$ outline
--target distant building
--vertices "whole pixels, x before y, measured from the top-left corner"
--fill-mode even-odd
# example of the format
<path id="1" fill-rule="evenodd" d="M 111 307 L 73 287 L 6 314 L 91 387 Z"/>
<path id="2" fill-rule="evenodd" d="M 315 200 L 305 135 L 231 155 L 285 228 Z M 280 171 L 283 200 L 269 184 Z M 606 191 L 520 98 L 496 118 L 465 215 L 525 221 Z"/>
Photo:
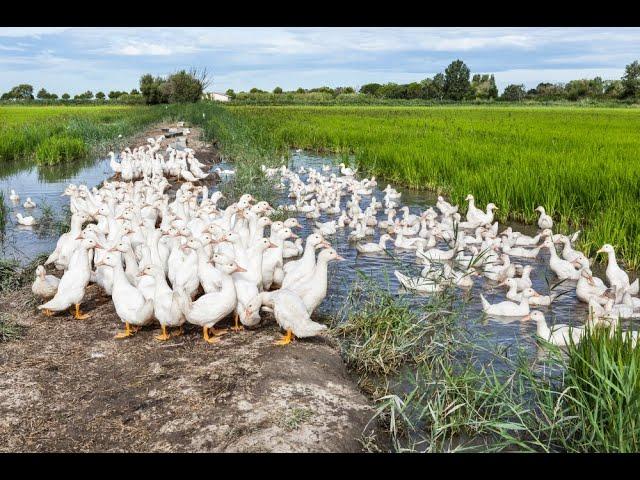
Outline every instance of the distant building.
<path id="1" fill-rule="evenodd" d="M 206 92 L 203 94 L 203 98 L 206 99 L 210 100 L 223 102 L 227 102 L 231 99 L 226 95 L 221 93 L 213 92 Z"/>

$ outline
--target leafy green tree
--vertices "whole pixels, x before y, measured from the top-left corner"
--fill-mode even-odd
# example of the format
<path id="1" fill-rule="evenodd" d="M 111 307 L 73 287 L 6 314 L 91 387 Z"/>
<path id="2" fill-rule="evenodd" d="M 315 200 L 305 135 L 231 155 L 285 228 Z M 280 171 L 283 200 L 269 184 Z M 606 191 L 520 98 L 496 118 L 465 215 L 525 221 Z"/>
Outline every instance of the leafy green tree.
<path id="1" fill-rule="evenodd" d="M 501 100 L 508 101 L 522 101 L 525 96 L 525 92 L 524 85 L 520 84 L 519 85 L 509 84 L 504 90 L 500 98 Z"/>
<path id="2" fill-rule="evenodd" d="M 613 99 L 617 99 L 622 97 L 624 90 L 623 84 L 621 80 L 608 80 L 604 81 L 604 85 L 603 92 L 605 97 Z"/>
<path id="3" fill-rule="evenodd" d="M 130 91 L 129 95 L 140 95 L 140 92 L 136 89 L 135 88 Z"/>
<path id="4" fill-rule="evenodd" d="M 12 88 L 10 91 L 6 93 L 6 99 L 26 100 L 30 99 L 34 99 L 33 90 L 33 86 L 28 84 L 21 84 Z"/>
<path id="5" fill-rule="evenodd" d="M 622 85 L 623 87 L 622 98 L 631 98 L 636 97 L 640 95 L 640 64 L 637 60 L 630 64 L 625 67 L 625 73 L 622 78 Z"/>
<path id="6" fill-rule="evenodd" d="M 104 100 L 106 96 L 105 95 L 102 91 L 100 91 L 95 94 L 95 98 L 99 100 Z"/>
<path id="7" fill-rule="evenodd" d="M 45 88 L 41 88 L 38 92 L 36 96 L 36 98 L 43 100 L 51 98 L 50 97 L 50 95 Z"/>
<path id="8" fill-rule="evenodd" d="M 123 95 L 124 95 L 127 93 L 123 91 L 110 91 L 108 95 L 109 99 L 113 100 L 117 99 Z"/>
<path id="9" fill-rule="evenodd" d="M 302 94 L 306 93 L 306 90 L 304 88 L 300 87 L 296 90 L 296 93 Z"/>
<path id="10" fill-rule="evenodd" d="M 234 99 L 236 98 L 236 94 L 234 90 L 232 89 L 228 89 L 225 93 L 230 99 Z"/>
<path id="11" fill-rule="evenodd" d="M 150 74 L 145 74 L 140 79 L 140 91 L 147 104 L 151 104 L 168 103 L 168 95 L 161 88 L 166 82 L 162 77 L 154 77 Z"/>
<path id="12" fill-rule="evenodd" d="M 282 88 L 278 86 L 274 88 L 273 93 L 276 94 L 282 94 L 283 92 Z"/>
<path id="13" fill-rule="evenodd" d="M 83 92 L 85 93 L 75 95 L 74 98 L 74 99 L 83 100 L 88 100 L 92 99 L 94 95 L 93 94 L 92 92 L 88 90 L 89 91 Z"/>
<path id="14" fill-rule="evenodd" d="M 167 80 L 169 99 L 172 103 L 192 103 L 200 100 L 206 85 L 206 72 L 204 73 L 205 79 L 199 78 L 193 70 L 189 72 L 182 70 L 169 76 Z"/>
<path id="15" fill-rule="evenodd" d="M 250 89 L 249 93 L 266 93 L 266 92 L 255 87 L 254 87 Z"/>
<path id="16" fill-rule="evenodd" d="M 64 100 L 68 100 L 70 99 L 70 95 L 67 93 L 63 93 L 65 94 L 62 94 L 61 98 Z"/>
<path id="17" fill-rule="evenodd" d="M 361 86 L 359 92 L 363 94 L 375 96 L 378 96 L 378 93 L 382 85 L 378 83 L 370 83 Z"/>
<path id="18" fill-rule="evenodd" d="M 464 62 L 458 59 L 450 64 L 445 70 L 444 88 L 445 98 L 453 100 L 461 100 L 467 96 L 470 90 L 470 83 L 469 79 L 470 75 L 470 71 Z"/>

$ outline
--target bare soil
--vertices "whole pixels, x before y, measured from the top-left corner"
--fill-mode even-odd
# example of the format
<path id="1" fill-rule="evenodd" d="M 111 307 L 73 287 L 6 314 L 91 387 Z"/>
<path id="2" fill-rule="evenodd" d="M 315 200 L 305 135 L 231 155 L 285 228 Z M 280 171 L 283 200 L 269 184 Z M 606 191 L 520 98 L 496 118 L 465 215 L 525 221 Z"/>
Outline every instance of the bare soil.
<path id="1" fill-rule="evenodd" d="M 354 452 L 362 450 L 360 439 L 374 433 L 375 423 L 368 426 L 373 410 L 342 361 L 336 341 L 327 335 L 282 346 L 273 345 L 281 333 L 273 318 L 266 315 L 258 328 L 222 335 L 218 344 L 204 342 L 200 329 L 187 325 L 184 334 L 163 342 L 157 341 L 158 325 L 144 328 L 130 338 L 119 340 L 112 338 L 123 327 L 110 299 L 95 285 L 90 285 L 82 305 L 83 311 L 92 315 L 86 320 L 75 320 L 69 312 L 47 318 L 34 309 L 38 302 L 27 287 L 0 297 L 0 310 L 23 328 L 22 337 L 0 344 L 0 451 L 11 452 L 130 452 Z M 216 152 L 198 138 L 199 130 L 192 127 L 187 144 L 202 162 L 216 163 Z M 161 126 L 136 138 L 139 145 L 147 137 L 161 135 Z M 232 326 L 229 318 L 221 326 Z"/>

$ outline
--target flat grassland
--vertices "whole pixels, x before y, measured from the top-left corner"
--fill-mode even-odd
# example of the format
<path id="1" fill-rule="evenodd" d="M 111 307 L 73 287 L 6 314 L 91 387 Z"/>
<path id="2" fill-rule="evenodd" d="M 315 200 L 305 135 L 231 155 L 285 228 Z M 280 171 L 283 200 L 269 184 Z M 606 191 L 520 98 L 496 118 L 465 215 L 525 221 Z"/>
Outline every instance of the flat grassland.
<path id="1" fill-rule="evenodd" d="M 581 248 L 592 254 L 604 243 L 612 243 L 621 253 L 630 268 L 640 268 L 640 216 L 637 211 L 640 195 L 640 111 L 636 109 L 555 107 L 455 106 L 418 107 L 386 107 L 230 106 L 229 111 L 263 133 L 259 136 L 283 149 L 289 146 L 354 154 L 359 169 L 414 188 L 427 188 L 448 194 L 454 203 L 463 204 L 468 192 L 474 195 L 479 206 L 493 201 L 501 209 L 496 213 L 500 222 L 509 219 L 531 222 L 537 218 L 536 206 L 543 205 L 554 218 L 560 232 L 582 228 Z"/>

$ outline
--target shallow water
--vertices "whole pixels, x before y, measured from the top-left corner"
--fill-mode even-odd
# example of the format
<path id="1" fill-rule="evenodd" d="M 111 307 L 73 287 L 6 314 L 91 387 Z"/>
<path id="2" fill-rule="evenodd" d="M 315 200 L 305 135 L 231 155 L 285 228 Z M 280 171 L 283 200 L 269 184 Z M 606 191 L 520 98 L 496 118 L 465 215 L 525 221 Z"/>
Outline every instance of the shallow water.
<path id="1" fill-rule="evenodd" d="M 0 179 L 0 188 L 4 193 L 10 212 L 2 248 L 2 258 L 16 258 L 24 264 L 40 253 L 48 253 L 54 249 L 58 235 L 39 235 L 34 228 L 19 226 L 14 215 L 18 212 L 38 217 L 45 202 L 58 214 L 68 205 L 68 198 L 61 195 L 68 183 L 84 184 L 91 188 L 112 175 L 108 159 L 100 159 L 94 162 L 41 168 L 31 167 L 17 172 L 13 171 Z M 346 261 L 330 263 L 328 296 L 316 313 L 321 316 L 333 315 L 344 305 L 344 301 L 359 271 L 401 295 L 405 295 L 418 309 L 428 300 L 428 296 L 405 291 L 392 273 L 397 269 L 417 275 L 422 267 L 416 264 L 417 257 L 412 250 L 395 250 L 392 241 L 386 244 L 392 254 L 359 254 L 348 240 L 349 228 L 345 228 L 329 239 Z M 542 354 L 535 340 L 535 323 L 517 318 L 491 318 L 483 314 L 479 295 L 481 291 L 490 303 L 505 300 L 506 289 L 482 277 L 474 277 L 474 287 L 468 291 L 457 289 L 458 302 L 467 318 L 474 320 L 471 324 L 482 337 L 488 335 L 492 343 L 506 346 L 518 343 L 534 356 Z M 588 312 L 587 306 L 575 297 L 575 282 L 566 282 L 555 289 L 553 293 L 568 292 L 560 297 L 549 307 L 538 307 L 545 313 L 548 323 L 583 324 Z M 549 294 L 549 286 L 557 280 L 548 267 L 548 253 L 543 250 L 537 259 L 514 259 L 515 263 L 534 266 L 531 276 L 534 289 L 544 295 Z M 435 204 L 436 196 L 430 192 L 398 188 L 402 192 L 401 203 L 409 206 L 411 212 L 416 214 Z M 335 165 L 339 158 L 292 152 L 290 167 L 296 171 L 301 166 L 321 169 L 322 165 Z M 304 238 L 314 230 L 314 222 L 301 214 L 297 216 L 304 229 L 299 233 Z M 511 224 L 514 228 L 527 234 L 534 234 L 536 230 L 533 226 Z M 26 212 L 22 205 L 29 195 L 39 206 Z M 11 189 L 15 189 L 21 198 L 17 205 L 7 200 Z M 378 187 L 385 188 L 386 182 L 380 181 L 373 194 L 381 202 L 384 195 Z M 322 222 L 337 219 L 337 215 L 323 215 L 318 221 Z M 280 203 L 292 204 L 285 191 Z M 364 208 L 370 203 L 370 197 L 364 197 L 360 205 Z M 366 242 L 378 240 L 380 234 L 377 230 L 374 238 L 366 238 Z M 378 219 L 387 219 L 382 209 L 378 215 Z M 234 167 L 223 163 L 219 165 L 222 169 Z M 342 196 L 343 208 L 349 197 Z M 338 168 L 334 166 L 332 170 L 338 174 Z M 439 248 L 448 248 L 442 242 Z"/>
<path id="2" fill-rule="evenodd" d="M 1 258 L 14 258 L 24 264 L 37 255 L 43 253 L 50 253 L 55 247 L 59 235 L 49 234 L 39 234 L 36 228 L 19 225 L 15 214 L 20 213 L 25 216 L 31 215 L 37 220 L 42 214 L 42 208 L 46 205 L 50 206 L 56 215 L 61 215 L 64 209 L 69 203 L 68 197 L 61 195 L 69 183 L 83 184 L 90 188 L 96 186 L 112 175 L 108 159 L 94 160 L 46 167 L 30 166 L 17 171 L 8 169 L 4 171 L 0 168 L 0 190 L 4 192 L 5 203 L 8 208 L 8 216 L 4 234 L 4 240 L 0 246 L 2 250 Z M 26 209 L 22 206 L 28 196 L 38 205 L 32 209 Z M 12 188 L 20 197 L 20 201 L 16 203 L 9 200 L 9 195 Z"/>
<path id="3" fill-rule="evenodd" d="M 428 301 L 428 295 L 406 291 L 400 284 L 393 273 L 396 269 L 417 276 L 422 268 L 417 262 L 415 252 L 411 250 L 396 250 L 392 242 L 387 242 L 387 249 L 392 253 L 359 254 L 352 243 L 347 242 L 351 230 L 347 227 L 339 230 L 335 236 L 327 237 L 345 261 L 331 262 L 329 270 L 329 287 L 327 297 L 316 312 L 320 315 L 331 315 L 342 307 L 350 288 L 356 280 L 358 270 L 400 295 L 406 295 L 417 308 Z M 544 351 L 535 341 L 536 323 L 518 318 L 487 317 L 482 310 L 480 292 L 491 304 L 506 300 L 506 289 L 481 276 L 475 276 L 473 288 L 466 290 L 456 289 L 457 302 L 466 318 L 472 320 L 468 325 L 478 334 L 477 338 L 483 337 L 491 343 L 505 347 L 517 344 L 523 347 L 534 358 L 544 358 Z M 588 305 L 577 300 L 574 282 L 563 282 L 552 290 L 553 295 L 565 292 L 548 307 L 536 307 L 544 312 L 549 324 L 556 323 L 583 325 L 588 313 Z M 548 266 L 549 253 L 543 249 L 537 259 L 512 258 L 512 262 L 532 266 L 531 278 L 534 290 L 546 296 L 557 279 Z M 409 206 L 411 213 L 418 214 L 436 203 L 437 194 L 395 187 L 401 193 L 400 204 Z M 333 172 L 340 174 L 336 165 L 341 159 L 314 155 L 306 152 L 298 153 L 293 152 L 289 167 L 296 172 L 300 166 L 313 167 L 320 172 L 323 165 L 333 164 Z M 295 232 L 305 237 L 314 231 L 314 220 L 307 219 L 302 213 L 296 216 L 303 227 L 302 232 Z M 500 232 L 510 224 L 514 229 L 529 235 L 535 235 L 537 227 L 511 223 L 499 226 Z M 379 202 L 383 200 L 386 182 L 379 180 L 373 194 Z M 323 213 L 318 222 L 323 222 L 338 218 L 338 215 L 328 215 Z M 381 233 L 376 227 L 376 237 L 369 237 L 362 242 L 377 242 Z M 360 203 L 363 210 L 369 205 L 371 197 L 366 195 Z M 288 191 L 282 197 L 282 203 L 292 204 L 293 200 L 286 198 Z M 382 208 L 378 213 L 378 220 L 387 220 Z M 342 209 L 351 196 L 346 195 L 342 197 Z M 443 241 L 436 246 L 445 249 L 449 249 Z M 306 181 L 306 173 L 300 176 Z"/>

